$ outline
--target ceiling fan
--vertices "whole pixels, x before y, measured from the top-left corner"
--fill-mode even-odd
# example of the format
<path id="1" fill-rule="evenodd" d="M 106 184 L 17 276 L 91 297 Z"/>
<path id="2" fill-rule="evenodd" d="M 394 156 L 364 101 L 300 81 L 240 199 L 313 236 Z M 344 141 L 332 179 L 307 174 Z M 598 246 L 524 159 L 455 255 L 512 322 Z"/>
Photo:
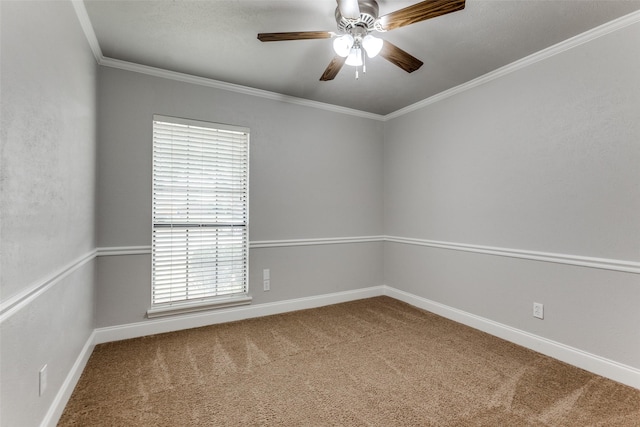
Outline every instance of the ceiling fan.
<path id="1" fill-rule="evenodd" d="M 334 38 L 333 45 L 336 54 L 320 78 L 320 82 L 334 79 L 345 63 L 357 67 L 363 66 L 363 72 L 366 72 L 364 51 L 369 58 L 379 55 L 409 73 L 417 70 L 422 66 L 423 62 L 391 43 L 371 35 L 371 31 L 384 32 L 464 9 L 466 0 L 426 0 L 380 17 L 378 15 L 379 8 L 376 0 L 337 0 L 338 6 L 335 12 L 338 32 L 316 31 L 266 33 L 259 33 L 257 37 L 261 42 Z M 356 78 L 359 76 L 356 68 Z"/>

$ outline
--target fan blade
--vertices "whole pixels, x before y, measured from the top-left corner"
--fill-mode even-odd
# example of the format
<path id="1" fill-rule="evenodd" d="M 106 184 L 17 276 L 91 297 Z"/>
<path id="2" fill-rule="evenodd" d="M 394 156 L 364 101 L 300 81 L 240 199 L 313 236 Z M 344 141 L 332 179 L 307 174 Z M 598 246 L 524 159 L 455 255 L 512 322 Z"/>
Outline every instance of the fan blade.
<path id="1" fill-rule="evenodd" d="M 349 19 L 358 19 L 360 16 L 360 11 L 359 7 L 358 0 L 337 0 L 339 10 L 342 17 Z"/>
<path id="2" fill-rule="evenodd" d="M 342 57 L 337 54 L 332 60 L 320 78 L 320 81 L 326 81 L 333 80 L 341 69 L 346 61 L 346 57 Z"/>
<path id="3" fill-rule="evenodd" d="M 333 35 L 333 33 L 324 31 L 308 31 L 304 32 L 290 32 L 268 33 L 260 33 L 256 36 L 260 41 L 265 42 L 296 40 L 318 39 L 322 39 L 331 38 Z"/>
<path id="4" fill-rule="evenodd" d="M 385 40 L 383 44 L 383 48 L 380 52 L 380 56 L 409 73 L 418 70 L 423 64 L 423 62 L 389 42 Z"/>
<path id="5" fill-rule="evenodd" d="M 427 0 L 396 11 L 380 17 L 378 21 L 383 30 L 388 31 L 425 20 L 461 10 L 465 8 L 465 0 Z"/>

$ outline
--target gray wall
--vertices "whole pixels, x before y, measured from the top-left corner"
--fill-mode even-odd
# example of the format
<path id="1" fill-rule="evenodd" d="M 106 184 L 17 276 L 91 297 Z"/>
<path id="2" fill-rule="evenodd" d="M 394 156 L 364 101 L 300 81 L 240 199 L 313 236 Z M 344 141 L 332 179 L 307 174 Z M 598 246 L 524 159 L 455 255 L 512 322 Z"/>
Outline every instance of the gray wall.
<path id="1" fill-rule="evenodd" d="M 4 426 L 35 426 L 42 420 L 93 329 L 95 266 L 91 255 L 95 247 L 95 150 L 96 102 L 95 91 L 97 66 L 70 2 L 23 2 L 1 1 L 0 5 L 1 25 L 1 66 L 0 79 L 2 118 L 0 164 L 0 294 L 3 302 L 14 301 L 22 308 L 9 315 L 4 310 L 0 327 L 0 424 Z M 48 387 L 42 397 L 38 397 L 38 372 L 44 364 L 48 364 Z M 61 279 L 51 278 L 87 254 L 89 261 Z M 44 293 L 34 299 L 27 298 L 30 291 L 42 285 Z"/>
<path id="2" fill-rule="evenodd" d="M 151 242 L 151 191 L 152 115 L 160 114 L 250 127 L 250 241 L 265 241 L 382 235 L 382 154 L 383 122 L 333 112 L 107 67 L 100 67 L 99 91 L 98 246 L 102 248 L 148 246 Z M 382 243 L 368 243 L 252 249 L 250 253 L 250 289 L 256 304 L 382 285 Z M 97 327 L 103 327 L 143 321 L 150 302 L 150 255 L 99 256 L 98 269 Z M 271 268 L 271 292 L 262 292 L 262 268 Z"/>
<path id="3" fill-rule="evenodd" d="M 640 40 L 640 28 L 637 24 L 412 113 L 383 122 L 125 71 L 96 66 L 70 2 L 0 2 L 2 114 L 0 172 L 0 295 L 3 303 L 17 299 L 20 309 L 0 312 L 0 425 L 37 425 L 43 418 L 94 328 L 141 322 L 149 305 L 150 255 L 91 256 L 95 247 L 129 250 L 150 245 L 151 117 L 156 113 L 251 127 L 250 240 L 277 243 L 283 240 L 387 235 L 440 241 L 634 261 L 640 258 L 640 188 L 639 61 L 635 40 Z M 253 248 L 250 255 L 250 279 L 255 303 L 267 303 L 387 284 L 422 297 L 639 368 L 640 281 L 636 274 L 388 242 Z M 38 398 L 38 370 L 49 364 L 48 390 Z M 531 318 L 531 302 L 545 303 L 545 321 Z M 261 269 L 271 268 L 271 292 L 261 291 Z M 79 267 L 58 279 L 55 274 L 73 265 Z M 29 290 L 43 290 L 36 298 L 29 298 Z"/>
<path id="4" fill-rule="evenodd" d="M 392 236 L 638 262 L 640 258 L 640 89 L 639 24 L 636 24 L 385 123 L 384 176 L 385 233 Z M 385 244 L 385 283 L 413 294 L 635 367 L 640 367 L 640 309 L 640 275 L 395 243 Z M 534 319 L 531 314 L 533 301 L 545 303 L 545 320 Z"/>

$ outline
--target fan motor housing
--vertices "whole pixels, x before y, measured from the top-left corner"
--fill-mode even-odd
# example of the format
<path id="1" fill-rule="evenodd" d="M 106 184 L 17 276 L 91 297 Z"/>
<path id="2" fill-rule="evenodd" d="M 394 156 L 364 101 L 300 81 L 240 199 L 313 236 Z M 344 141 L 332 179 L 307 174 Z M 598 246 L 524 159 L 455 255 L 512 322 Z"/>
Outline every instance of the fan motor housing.
<path id="1" fill-rule="evenodd" d="M 374 25 L 378 17 L 379 9 L 377 2 L 374 0 L 359 0 L 358 3 L 360 11 L 360 18 L 353 20 L 345 18 L 341 15 L 339 8 L 336 8 L 335 16 L 337 24 L 338 30 L 341 33 L 350 33 L 352 28 L 357 27 L 364 28 L 368 31 L 374 30 Z"/>

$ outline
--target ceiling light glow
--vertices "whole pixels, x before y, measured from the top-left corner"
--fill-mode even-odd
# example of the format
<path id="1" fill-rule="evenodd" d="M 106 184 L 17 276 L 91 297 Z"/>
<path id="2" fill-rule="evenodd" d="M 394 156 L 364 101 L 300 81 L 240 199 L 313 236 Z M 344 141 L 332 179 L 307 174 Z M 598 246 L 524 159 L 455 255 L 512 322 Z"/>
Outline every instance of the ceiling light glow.
<path id="1" fill-rule="evenodd" d="M 369 34 L 364 37 L 362 41 L 362 45 L 366 52 L 369 58 L 373 58 L 379 54 L 383 46 L 383 40 L 379 38 L 373 36 Z"/>
<path id="2" fill-rule="evenodd" d="M 354 43 L 354 39 L 352 35 L 346 34 L 342 36 L 335 39 L 334 38 L 333 47 L 336 54 L 342 57 L 347 57 L 350 53 L 352 47 Z"/>
<path id="3" fill-rule="evenodd" d="M 358 48 L 353 48 L 349 54 L 347 58 L 345 63 L 348 65 L 353 66 L 362 66 L 363 64 L 362 53 L 362 49 Z"/>

